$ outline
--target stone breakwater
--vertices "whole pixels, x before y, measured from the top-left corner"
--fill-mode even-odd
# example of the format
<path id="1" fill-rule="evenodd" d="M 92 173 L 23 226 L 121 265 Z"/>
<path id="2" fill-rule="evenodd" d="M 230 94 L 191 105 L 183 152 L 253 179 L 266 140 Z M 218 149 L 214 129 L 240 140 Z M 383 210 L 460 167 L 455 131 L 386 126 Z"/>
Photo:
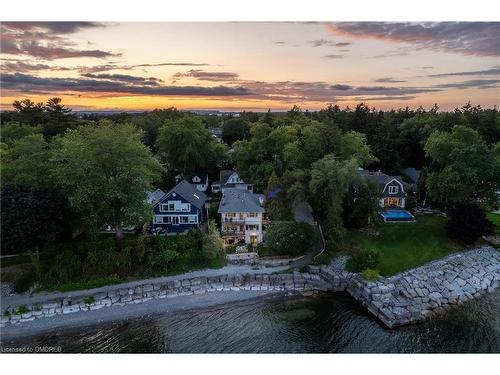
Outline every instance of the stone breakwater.
<path id="1" fill-rule="evenodd" d="M 439 260 L 428 263 L 423 266 L 386 278 L 382 278 L 374 282 L 367 281 L 360 274 L 350 273 L 345 270 L 345 263 L 348 258 L 337 258 L 331 265 L 320 270 L 321 277 L 330 282 L 333 290 L 339 291 L 344 290 L 365 307 L 389 328 L 423 321 L 443 312 L 447 309 L 492 291 L 500 286 L 500 252 L 490 247 L 486 246 L 466 252 L 454 254 Z"/>
<path id="2" fill-rule="evenodd" d="M 10 324 L 17 324 L 41 318 L 84 311 L 90 311 L 108 307 L 143 303 L 151 300 L 226 291 L 299 291 L 303 293 L 318 291 L 344 291 L 349 294 L 389 328 L 423 321 L 450 308 L 494 290 L 500 286 L 500 252 L 489 246 L 485 246 L 467 252 L 457 253 L 394 276 L 373 281 L 368 281 L 359 274 L 348 272 L 345 268 L 347 257 L 338 257 L 330 265 L 319 267 L 309 266 L 309 273 L 266 274 L 262 273 L 250 274 L 239 274 L 188 278 L 165 281 L 137 283 L 128 287 L 122 285 L 110 286 L 103 292 L 84 294 L 76 291 L 74 296 L 67 294 L 59 298 L 49 297 L 21 305 L 5 306 L 2 300 L 2 314 L 0 327 Z"/>
<path id="3" fill-rule="evenodd" d="M 83 311 L 90 311 L 113 306 L 122 306 L 143 303 L 154 299 L 173 298 L 197 294 L 203 294 L 213 292 L 250 290 L 257 291 L 285 291 L 290 290 L 308 292 L 329 290 L 329 284 L 318 275 L 295 272 L 291 274 L 247 274 L 225 275 L 174 280 L 155 283 L 147 283 L 128 288 L 110 287 L 108 291 L 88 295 L 50 299 L 44 302 L 39 302 L 15 306 L 2 306 L 2 314 L 0 326 L 3 327 L 7 324 L 17 324 L 34 320 L 40 318 L 52 317 L 62 314 L 68 314 Z"/>

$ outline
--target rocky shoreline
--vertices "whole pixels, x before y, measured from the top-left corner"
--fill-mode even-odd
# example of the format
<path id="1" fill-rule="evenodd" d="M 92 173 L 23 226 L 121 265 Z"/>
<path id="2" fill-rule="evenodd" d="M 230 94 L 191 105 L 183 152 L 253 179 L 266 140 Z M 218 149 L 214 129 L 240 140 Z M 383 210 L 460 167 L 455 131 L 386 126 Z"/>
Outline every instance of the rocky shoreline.
<path id="1" fill-rule="evenodd" d="M 8 324 L 20 324 L 41 318 L 86 311 L 92 311 L 112 306 L 123 306 L 143 303 L 156 299 L 166 299 L 205 294 L 214 292 L 239 291 L 283 291 L 292 290 L 307 293 L 334 291 L 345 291 L 364 306 L 376 317 L 389 328 L 422 321 L 442 312 L 449 308 L 492 291 L 500 286 L 500 252 L 489 246 L 485 246 L 469 251 L 451 255 L 397 275 L 372 282 L 366 280 L 359 274 L 349 272 L 345 270 L 346 257 L 336 258 L 330 265 L 319 267 L 310 266 L 310 273 L 263 273 L 229 274 L 157 281 L 148 281 L 127 286 L 122 285 L 108 286 L 106 290 L 95 293 L 76 292 L 57 297 L 48 295 L 44 298 L 28 299 L 27 304 L 6 306 L 2 300 L 2 314 L 0 326 L 4 327 Z"/>
<path id="2" fill-rule="evenodd" d="M 500 252 L 489 246 L 485 246 L 465 252 L 453 254 L 439 260 L 433 261 L 422 266 L 387 278 L 381 278 L 374 282 L 367 281 L 361 275 L 350 273 L 345 270 L 346 257 L 338 258 L 330 265 L 320 270 L 322 278 L 329 281 L 335 291 L 345 291 L 364 306 L 375 316 L 389 328 L 420 322 L 430 318 L 466 301 L 479 297 L 500 287 Z"/>

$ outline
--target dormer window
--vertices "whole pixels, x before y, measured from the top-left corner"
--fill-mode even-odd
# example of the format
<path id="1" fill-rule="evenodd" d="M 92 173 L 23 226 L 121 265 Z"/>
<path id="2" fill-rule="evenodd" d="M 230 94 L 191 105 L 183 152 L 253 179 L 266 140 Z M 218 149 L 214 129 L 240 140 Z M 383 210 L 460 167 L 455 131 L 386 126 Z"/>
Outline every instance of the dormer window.
<path id="1" fill-rule="evenodd" d="M 388 187 L 389 189 L 389 194 L 397 194 L 399 190 L 399 187 L 397 186 L 390 186 Z"/>

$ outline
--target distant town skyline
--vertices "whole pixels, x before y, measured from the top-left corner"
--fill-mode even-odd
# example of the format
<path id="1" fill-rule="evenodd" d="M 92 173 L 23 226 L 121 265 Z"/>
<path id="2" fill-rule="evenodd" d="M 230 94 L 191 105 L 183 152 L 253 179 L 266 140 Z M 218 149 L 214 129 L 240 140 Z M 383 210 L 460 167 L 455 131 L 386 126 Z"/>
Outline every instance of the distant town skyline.
<path id="1" fill-rule="evenodd" d="M 1 110 L 8 110 L 15 99 L 29 98 L 37 102 L 56 96 L 62 98 L 64 104 L 76 110 L 89 111 L 112 110 L 147 110 L 170 107 L 189 110 L 253 111 L 286 110 L 296 105 L 304 109 L 317 110 L 332 104 L 352 107 L 361 102 L 377 109 L 431 107 L 436 103 L 442 110 L 450 110 L 468 103 L 490 107 L 500 105 L 500 23 L 486 22 L 398 23 L 364 22 L 272 22 L 222 23 L 58 22 L 2 22 L 1 27 Z"/>

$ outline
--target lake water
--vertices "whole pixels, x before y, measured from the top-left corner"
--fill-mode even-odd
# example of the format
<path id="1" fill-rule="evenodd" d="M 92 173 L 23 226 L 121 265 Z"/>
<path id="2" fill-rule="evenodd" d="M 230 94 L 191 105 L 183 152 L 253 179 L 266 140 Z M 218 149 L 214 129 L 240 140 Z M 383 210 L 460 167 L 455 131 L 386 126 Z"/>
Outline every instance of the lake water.
<path id="1" fill-rule="evenodd" d="M 276 297 L 237 303 L 196 311 L 186 311 L 98 326 L 77 331 L 61 331 L 3 344 L 61 346 L 63 352 L 192 353 L 371 353 L 469 352 L 500 353 L 500 291 L 451 310 L 444 315 L 425 323 L 390 330 L 383 327 L 360 306 L 348 296 L 342 293 L 327 294 L 311 297 Z"/>

